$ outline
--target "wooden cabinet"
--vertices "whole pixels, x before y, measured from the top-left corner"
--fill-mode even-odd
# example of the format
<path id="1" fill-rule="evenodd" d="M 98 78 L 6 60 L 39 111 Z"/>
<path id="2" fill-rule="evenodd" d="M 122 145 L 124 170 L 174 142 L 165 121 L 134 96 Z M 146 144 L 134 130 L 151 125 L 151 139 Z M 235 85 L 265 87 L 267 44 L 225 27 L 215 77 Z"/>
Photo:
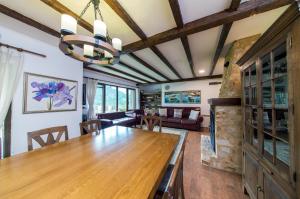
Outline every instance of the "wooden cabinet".
<path id="1" fill-rule="evenodd" d="M 300 21 L 298 4 L 294 3 L 245 54 L 237 63 L 242 66 L 243 86 L 244 137 L 243 146 L 243 179 L 245 191 L 248 193 L 251 199 L 293 199 L 300 198 L 300 188 L 298 176 L 300 171 L 300 164 L 299 160 L 300 152 L 300 126 L 296 123 L 299 123 L 300 109 L 300 90 L 296 91 L 300 76 Z"/>

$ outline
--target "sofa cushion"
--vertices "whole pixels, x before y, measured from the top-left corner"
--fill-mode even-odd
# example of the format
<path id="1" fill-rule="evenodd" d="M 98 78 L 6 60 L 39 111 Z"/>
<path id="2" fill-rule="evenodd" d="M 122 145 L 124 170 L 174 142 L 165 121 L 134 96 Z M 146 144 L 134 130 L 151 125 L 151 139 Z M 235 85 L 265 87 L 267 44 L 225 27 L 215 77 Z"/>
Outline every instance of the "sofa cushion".
<path id="1" fill-rule="evenodd" d="M 174 116 L 172 117 L 177 118 L 182 118 L 182 115 L 183 109 L 174 109 Z"/>
<path id="2" fill-rule="evenodd" d="M 200 113 L 200 111 L 191 110 L 189 117 L 189 119 L 193 120 L 197 120 L 198 117 Z"/>
<path id="3" fill-rule="evenodd" d="M 177 118 L 171 117 L 172 118 L 168 118 L 167 121 L 167 122 L 176 123 L 181 123 L 181 118 Z"/>
<path id="4" fill-rule="evenodd" d="M 197 122 L 197 120 L 186 119 L 182 119 L 182 124 L 196 124 Z"/>
<path id="5" fill-rule="evenodd" d="M 166 117 L 167 115 L 167 109 L 165 108 L 159 108 L 159 116 Z"/>

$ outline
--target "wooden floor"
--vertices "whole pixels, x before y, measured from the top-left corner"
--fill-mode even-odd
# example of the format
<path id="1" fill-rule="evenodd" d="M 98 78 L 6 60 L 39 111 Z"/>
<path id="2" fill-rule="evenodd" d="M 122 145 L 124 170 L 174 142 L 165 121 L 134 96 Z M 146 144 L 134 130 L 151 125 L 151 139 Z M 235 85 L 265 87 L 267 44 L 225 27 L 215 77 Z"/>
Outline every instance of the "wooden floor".
<path id="1" fill-rule="evenodd" d="M 248 197 L 243 194 L 242 185 L 242 180 L 240 175 L 230 173 L 207 167 L 201 164 L 200 141 L 201 137 L 201 133 L 197 132 L 190 132 L 188 136 L 185 150 L 184 165 L 184 184 L 185 198 L 188 199 L 248 199 Z"/>

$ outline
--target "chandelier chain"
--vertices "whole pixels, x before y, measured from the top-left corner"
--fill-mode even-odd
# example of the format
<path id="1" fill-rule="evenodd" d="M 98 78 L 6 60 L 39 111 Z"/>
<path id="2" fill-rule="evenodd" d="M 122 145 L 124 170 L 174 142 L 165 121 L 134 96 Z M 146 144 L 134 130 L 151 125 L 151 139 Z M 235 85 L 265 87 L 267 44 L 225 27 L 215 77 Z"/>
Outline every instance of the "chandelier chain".
<path id="1" fill-rule="evenodd" d="M 78 22 L 86 12 L 87 10 L 90 6 L 93 1 L 94 0 L 90 0 L 89 2 L 82 11 L 80 15 L 77 19 Z"/>

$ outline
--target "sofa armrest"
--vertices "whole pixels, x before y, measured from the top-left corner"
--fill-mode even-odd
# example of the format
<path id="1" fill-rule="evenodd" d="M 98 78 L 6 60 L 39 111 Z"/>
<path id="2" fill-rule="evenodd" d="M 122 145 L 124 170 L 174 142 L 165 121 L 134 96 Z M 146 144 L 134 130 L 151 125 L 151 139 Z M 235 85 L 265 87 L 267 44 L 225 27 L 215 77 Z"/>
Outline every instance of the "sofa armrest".
<path id="1" fill-rule="evenodd" d="M 197 123 L 201 123 L 200 124 L 203 122 L 204 118 L 203 116 L 199 114 L 199 115 L 197 119 Z"/>

